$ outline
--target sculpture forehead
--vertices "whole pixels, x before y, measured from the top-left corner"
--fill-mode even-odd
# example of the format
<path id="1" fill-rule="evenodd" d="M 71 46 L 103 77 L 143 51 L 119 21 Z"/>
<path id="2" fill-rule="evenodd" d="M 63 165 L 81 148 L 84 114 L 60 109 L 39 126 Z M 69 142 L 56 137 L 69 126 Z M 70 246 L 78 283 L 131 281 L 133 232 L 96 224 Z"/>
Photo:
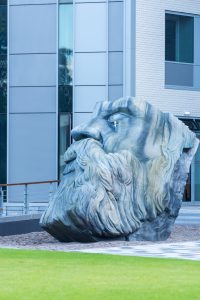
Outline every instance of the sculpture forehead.
<path id="1" fill-rule="evenodd" d="M 195 134 L 188 129 L 183 123 L 170 113 L 166 113 L 161 111 L 157 108 L 149 103 L 140 99 L 136 98 L 128 97 L 130 98 L 121 98 L 114 101 L 108 101 L 98 102 L 95 107 L 92 119 L 106 118 L 113 114 L 120 113 L 127 114 L 137 119 L 137 118 L 142 120 L 144 124 L 144 130 L 150 132 L 152 137 L 158 134 L 164 134 L 163 130 L 164 125 L 168 132 L 167 138 L 168 142 L 174 138 L 178 139 L 183 139 L 184 147 L 188 148 L 192 147 L 195 139 Z"/>
<path id="2" fill-rule="evenodd" d="M 165 114 L 156 109 L 148 103 L 144 101 L 142 101 L 138 99 L 133 98 L 129 98 L 125 99 L 126 98 L 121 98 L 114 101 L 107 101 L 99 102 L 96 104 L 93 116 L 95 117 L 102 116 L 100 117 L 104 117 L 117 113 L 124 113 L 137 117 L 143 118 L 151 114 L 155 115 L 156 114 L 163 115 Z"/>

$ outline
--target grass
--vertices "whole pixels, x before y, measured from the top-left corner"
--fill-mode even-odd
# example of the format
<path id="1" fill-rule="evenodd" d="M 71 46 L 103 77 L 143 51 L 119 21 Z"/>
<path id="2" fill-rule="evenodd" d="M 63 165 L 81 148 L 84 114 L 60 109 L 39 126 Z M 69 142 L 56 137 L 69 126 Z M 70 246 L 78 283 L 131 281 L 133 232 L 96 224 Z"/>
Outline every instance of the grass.
<path id="1" fill-rule="evenodd" d="M 196 261 L 192 261 L 169 259 L 161 259 L 105 255 L 40 251 L 0 249 L 0 300 L 52 300 L 130 300 L 163 300 L 167 299 L 174 300 L 200 300 L 200 262 Z"/>

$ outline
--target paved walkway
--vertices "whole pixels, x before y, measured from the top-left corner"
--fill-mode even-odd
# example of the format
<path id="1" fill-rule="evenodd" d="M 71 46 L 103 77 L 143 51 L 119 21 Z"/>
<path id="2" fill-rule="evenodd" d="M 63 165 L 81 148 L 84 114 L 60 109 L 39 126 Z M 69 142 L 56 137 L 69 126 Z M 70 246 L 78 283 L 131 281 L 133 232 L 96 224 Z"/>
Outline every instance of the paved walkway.
<path id="1" fill-rule="evenodd" d="M 90 253 L 111 254 L 129 256 L 155 257 L 162 258 L 174 258 L 183 259 L 196 260 L 200 260 L 200 241 L 196 242 L 174 243 L 168 244 L 170 243 L 167 243 L 146 245 L 132 246 L 111 247 L 109 248 L 100 248 L 84 249 L 77 251 L 79 252 Z"/>
<path id="2" fill-rule="evenodd" d="M 139 245 L 135 246 L 135 245 L 115 247 L 105 248 L 97 248 L 87 249 L 81 250 L 81 252 L 90 253 L 115 254 L 119 255 L 132 256 L 154 257 L 167 258 L 175 258 L 195 260 L 200 260 L 200 241 L 195 241 L 193 242 L 169 243 L 157 243 L 153 244 Z M 178 225 L 200 225 L 200 206 L 182 206 L 178 217 L 175 223 Z"/>

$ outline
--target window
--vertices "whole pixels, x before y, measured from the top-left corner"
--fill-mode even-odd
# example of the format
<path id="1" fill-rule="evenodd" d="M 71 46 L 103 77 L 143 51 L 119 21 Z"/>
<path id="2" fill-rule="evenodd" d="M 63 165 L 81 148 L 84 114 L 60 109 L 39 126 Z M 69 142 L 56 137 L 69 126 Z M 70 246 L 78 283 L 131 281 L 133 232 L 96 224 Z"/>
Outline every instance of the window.
<path id="1" fill-rule="evenodd" d="M 165 31 L 165 61 L 172 61 L 189 63 L 193 63 L 194 57 L 194 18 L 189 16 L 176 15 L 170 14 L 166 14 Z"/>
<path id="2" fill-rule="evenodd" d="M 200 29 L 200 17 L 198 16 L 185 15 L 172 13 L 166 13 L 165 16 L 165 83 L 166 87 L 171 88 L 200 89 L 200 68 L 199 64 L 200 60 L 200 45 L 198 41 L 198 37 Z"/>
<path id="3" fill-rule="evenodd" d="M 58 148 L 59 158 L 58 175 L 59 179 L 62 175 L 65 165 L 63 158 L 64 153 L 70 144 L 71 140 L 70 132 L 71 133 L 72 114 L 73 84 L 73 6 L 72 1 L 66 1 L 60 0 L 59 11 L 59 52 L 58 63 L 59 67 L 58 74 L 58 92 L 59 128 L 59 143 Z"/>
<path id="4" fill-rule="evenodd" d="M 7 8 L 6 1 L 2 1 L 0 5 L 0 183 L 6 183 L 6 173 L 7 165 L 6 167 L 7 153 Z"/>

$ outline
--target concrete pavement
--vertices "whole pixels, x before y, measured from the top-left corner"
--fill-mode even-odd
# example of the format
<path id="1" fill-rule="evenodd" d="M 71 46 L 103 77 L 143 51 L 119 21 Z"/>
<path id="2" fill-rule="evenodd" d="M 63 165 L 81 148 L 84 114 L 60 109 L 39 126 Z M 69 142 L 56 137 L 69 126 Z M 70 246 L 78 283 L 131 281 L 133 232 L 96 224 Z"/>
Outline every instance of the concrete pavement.
<path id="1" fill-rule="evenodd" d="M 187 206 L 183 204 L 180 210 L 180 212 L 178 218 L 176 220 L 175 224 L 180 225 L 200 225 L 200 205 L 198 206 L 192 206 L 187 205 Z"/>

